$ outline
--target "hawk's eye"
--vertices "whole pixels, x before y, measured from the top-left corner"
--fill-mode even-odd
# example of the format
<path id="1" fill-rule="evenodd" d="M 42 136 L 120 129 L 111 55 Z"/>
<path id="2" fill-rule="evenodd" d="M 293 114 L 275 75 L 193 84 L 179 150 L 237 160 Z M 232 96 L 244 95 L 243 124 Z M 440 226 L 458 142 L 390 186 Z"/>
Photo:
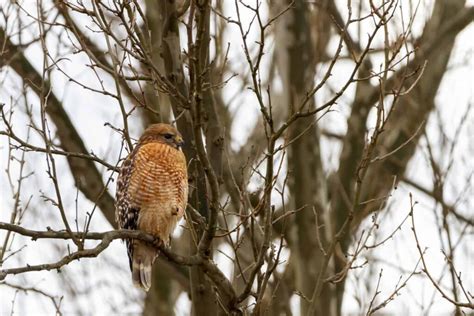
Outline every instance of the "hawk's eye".
<path id="1" fill-rule="evenodd" d="M 173 135 L 168 133 L 166 134 L 164 134 L 164 138 L 168 140 L 171 140 L 173 137 Z"/>

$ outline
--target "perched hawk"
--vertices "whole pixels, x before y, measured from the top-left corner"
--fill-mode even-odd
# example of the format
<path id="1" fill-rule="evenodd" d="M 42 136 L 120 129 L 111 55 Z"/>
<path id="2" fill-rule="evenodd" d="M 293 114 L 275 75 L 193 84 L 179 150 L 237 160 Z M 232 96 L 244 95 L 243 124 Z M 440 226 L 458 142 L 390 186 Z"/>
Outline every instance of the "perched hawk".
<path id="1" fill-rule="evenodd" d="M 181 149 L 183 142 L 182 136 L 175 128 L 167 124 L 155 124 L 147 128 L 134 149 L 123 162 L 117 182 L 116 199 L 116 219 L 120 227 L 126 229 L 141 230 L 160 238 L 167 246 L 171 234 L 175 228 L 178 221 L 182 218 L 187 204 L 188 188 L 186 159 Z M 150 287 L 152 266 L 158 254 L 157 249 L 147 243 L 137 240 L 126 240 L 133 283 L 147 291 Z"/>

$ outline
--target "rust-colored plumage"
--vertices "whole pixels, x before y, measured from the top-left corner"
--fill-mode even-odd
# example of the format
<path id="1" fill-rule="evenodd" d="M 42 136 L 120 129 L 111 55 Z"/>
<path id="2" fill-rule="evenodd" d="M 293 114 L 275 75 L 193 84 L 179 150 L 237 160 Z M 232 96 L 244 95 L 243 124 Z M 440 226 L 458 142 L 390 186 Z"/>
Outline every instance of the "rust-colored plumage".
<path id="1" fill-rule="evenodd" d="M 141 230 L 160 238 L 164 243 L 168 245 L 170 235 L 183 215 L 187 202 L 188 188 L 186 160 L 181 148 L 183 141 L 181 136 L 175 128 L 167 124 L 155 124 L 147 128 L 134 149 L 123 162 L 117 182 L 116 205 L 116 220 L 121 228 Z M 151 271 L 153 263 L 159 253 L 155 248 L 141 241 L 127 241 L 128 252 L 132 274 L 134 284 L 146 290 L 150 289 L 151 281 Z"/>

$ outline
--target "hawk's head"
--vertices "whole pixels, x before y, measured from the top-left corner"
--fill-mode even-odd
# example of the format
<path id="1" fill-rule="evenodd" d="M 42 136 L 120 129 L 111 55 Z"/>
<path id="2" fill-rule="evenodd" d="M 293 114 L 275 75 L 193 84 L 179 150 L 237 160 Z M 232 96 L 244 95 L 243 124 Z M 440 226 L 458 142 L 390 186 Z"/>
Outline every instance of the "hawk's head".
<path id="1" fill-rule="evenodd" d="M 144 132 L 139 141 L 141 144 L 155 141 L 163 143 L 172 146 L 173 148 L 180 149 L 184 143 L 183 139 L 181 135 L 177 130 L 177 129 L 172 126 L 168 124 L 163 123 L 154 124 L 149 126 Z"/>

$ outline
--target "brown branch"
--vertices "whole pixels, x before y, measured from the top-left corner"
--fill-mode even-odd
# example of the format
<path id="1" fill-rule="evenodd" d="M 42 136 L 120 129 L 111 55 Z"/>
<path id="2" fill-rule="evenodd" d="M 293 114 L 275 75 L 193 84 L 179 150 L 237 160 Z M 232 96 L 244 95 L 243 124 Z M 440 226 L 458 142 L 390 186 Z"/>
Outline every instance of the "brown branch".
<path id="1" fill-rule="evenodd" d="M 454 300 L 446 294 L 439 284 L 433 277 L 429 271 L 424 255 L 424 251 L 421 248 L 416 229 L 415 225 L 414 206 L 417 204 L 413 200 L 411 193 L 410 194 L 410 208 L 411 212 L 412 230 L 415 240 L 417 249 L 419 254 L 420 254 L 421 260 L 423 267 L 423 271 L 433 285 L 440 294 L 445 299 L 454 305 L 458 307 L 463 307 L 468 308 L 474 310 L 474 304 L 469 302 L 465 303 L 466 302 L 459 302 Z"/>
<path id="2" fill-rule="evenodd" d="M 72 232 L 72 234 L 66 231 L 56 231 L 52 230 L 42 231 L 31 230 L 17 225 L 0 222 L 0 229 L 17 233 L 23 236 L 31 237 L 33 241 L 40 239 L 59 239 L 68 240 L 74 238 L 82 240 L 100 240 L 101 242 L 94 248 L 75 252 L 65 257 L 56 263 L 43 265 L 32 266 L 28 266 L 21 268 L 1 270 L 3 278 L 8 274 L 15 274 L 32 271 L 36 271 L 57 269 L 75 260 L 85 257 L 95 257 L 108 247 L 113 240 L 118 239 L 139 239 L 157 246 L 164 255 L 171 261 L 177 264 L 188 266 L 191 265 L 196 265 L 201 263 L 201 258 L 197 256 L 189 256 L 187 257 L 170 252 L 168 248 L 164 247 L 160 241 L 155 237 L 142 231 L 130 230 L 116 230 L 105 232 Z"/>
<path id="3" fill-rule="evenodd" d="M 405 176 L 400 180 L 421 192 L 434 199 L 439 203 L 440 203 L 442 207 L 447 209 L 449 212 L 451 214 L 459 220 L 469 225 L 474 227 L 474 218 L 469 218 L 465 216 L 460 212 L 456 210 L 455 206 L 449 204 L 433 190 L 428 189 L 416 182 L 410 179 Z"/>
<path id="4" fill-rule="evenodd" d="M 57 315 L 62 315 L 61 310 L 61 305 L 62 297 L 57 297 L 44 291 L 34 287 L 27 287 L 15 284 L 8 283 L 4 282 L 3 281 L 0 285 L 6 286 L 10 288 L 14 289 L 18 291 L 22 291 L 26 293 L 26 294 L 30 293 L 34 293 L 45 297 L 51 300 L 51 301 L 54 306 Z"/>
<path id="5" fill-rule="evenodd" d="M 420 136 L 424 131 L 424 126 L 409 144 L 405 142 L 414 135 L 419 127 L 421 121 L 427 120 L 435 105 L 434 100 L 447 66 L 456 36 L 469 22 L 466 17 L 474 15 L 474 10 L 470 8 L 459 11 L 463 6 L 463 0 L 446 3 L 436 2 L 432 17 L 425 26 L 419 46 L 415 53 L 415 58 L 410 61 L 377 87 L 377 98 L 374 91 L 368 91 L 369 97 L 365 100 L 372 104 L 380 99 L 380 95 L 403 96 L 385 127 L 377 148 L 377 155 L 384 155 L 405 143 L 403 150 L 399 150 L 382 162 L 374 164 L 369 171 L 368 178 L 377 177 L 378 181 L 366 184 L 362 194 L 362 200 L 370 200 L 378 196 L 386 196 L 391 188 L 391 179 L 395 176 L 399 179 L 405 173 L 408 163 L 415 152 Z M 360 223 L 365 216 L 380 208 L 377 203 L 366 204 L 357 217 L 356 224 Z M 423 77 L 414 76 L 419 70 L 416 65 L 426 63 Z M 439 45 L 443 45 L 443 49 L 438 49 Z"/>
<path id="6" fill-rule="evenodd" d="M 385 84 L 386 91 L 389 91 L 394 88 L 401 79 L 405 76 L 409 69 L 415 69 L 426 60 L 431 58 L 434 55 L 439 54 L 440 48 L 446 44 L 446 41 L 450 41 L 473 21 L 474 17 L 474 6 L 472 7 L 465 8 L 445 22 L 445 24 L 437 31 L 436 36 L 433 36 L 429 42 L 423 42 L 423 38 L 428 36 L 428 34 L 424 33 L 418 41 L 421 44 L 417 47 L 415 58 L 399 69 L 389 78 Z M 379 86 L 371 88 L 373 89 L 368 92 L 367 103 L 370 104 L 374 104 L 379 99 Z"/>
<path id="7" fill-rule="evenodd" d="M 94 161 L 104 166 L 109 170 L 116 172 L 118 172 L 119 168 L 110 164 L 104 160 L 99 158 L 93 153 L 88 154 L 69 152 L 64 151 L 55 149 L 48 149 L 44 148 L 33 145 L 23 140 L 15 134 L 13 130 L 11 125 L 5 119 L 5 114 L 3 111 L 3 104 L 0 104 L 0 115 L 3 119 L 5 124 L 7 127 L 7 131 L 0 131 L 0 135 L 6 136 L 15 141 L 20 145 L 12 145 L 13 147 L 18 148 L 24 149 L 25 152 L 29 151 L 45 153 L 49 152 L 56 155 L 60 155 L 68 157 L 75 157 Z"/>
<path id="8" fill-rule="evenodd" d="M 71 156 L 66 156 L 71 171 L 76 185 L 83 194 L 100 208 L 106 218 L 113 227 L 116 227 L 114 211 L 114 200 L 105 188 L 102 179 L 102 177 L 93 161 Z M 49 83 L 43 82 L 42 77 L 26 58 L 22 50 L 12 43 L 1 27 L 0 30 L 0 42 L 5 44 L 0 56 L 0 67 L 9 65 L 39 97 L 41 94 L 41 87 L 45 87 L 46 91 L 50 91 Z M 57 129 L 57 136 L 60 142 L 60 146 L 67 152 L 81 153 L 87 155 L 88 152 L 83 141 L 63 107 L 61 102 L 52 92 L 48 94 L 46 112 L 54 123 Z"/>
<path id="9" fill-rule="evenodd" d="M 10 274 L 16 274 L 34 271 L 54 270 L 59 269 L 71 262 L 83 258 L 87 258 L 96 257 L 107 248 L 113 240 L 120 239 L 138 239 L 149 243 L 160 249 L 160 251 L 168 260 L 179 265 L 190 266 L 199 266 L 215 284 L 220 294 L 224 296 L 232 309 L 237 309 L 236 305 L 236 295 L 230 282 L 221 271 L 214 262 L 209 259 L 205 258 L 198 253 L 190 256 L 185 256 L 174 253 L 164 246 L 160 240 L 153 236 L 142 231 L 130 230 L 116 230 L 105 232 L 74 232 L 70 233 L 65 231 L 55 231 L 51 230 L 43 231 L 30 230 L 20 226 L 8 223 L 0 222 L 0 230 L 4 230 L 14 232 L 27 237 L 31 237 L 34 241 L 40 239 L 59 239 L 68 240 L 75 238 L 82 240 L 96 240 L 101 242 L 93 248 L 81 250 L 71 253 L 58 261 L 50 264 L 28 265 L 24 267 L 5 269 L 0 270 L 0 281 Z"/>
<path id="10" fill-rule="evenodd" d="M 207 0 L 197 6 L 199 14 L 196 14 L 196 21 L 198 30 L 195 44 L 194 74 L 194 78 L 191 78 L 194 83 L 194 97 L 192 103 L 191 110 L 193 118 L 194 136 L 197 155 L 206 175 L 209 185 L 210 192 L 209 199 L 209 214 L 207 226 L 201 238 L 198 248 L 202 254 L 208 253 L 211 243 L 215 233 L 219 206 L 220 188 L 219 190 L 218 171 L 222 165 L 221 159 L 222 155 L 223 144 L 219 145 L 219 141 L 223 141 L 220 127 L 214 104 L 210 103 L 207 107 L 203 104 L 204 88 L 203 75 L 209 71 L 208 62 L 208 55 L 209 29 L 209 4 Z M 207 149 L 213 152 L 214 166 L 209 158 L 203 141 L 202 134 L 203 121 L 202 116 L 203 108 L 206 108 L 211 119 L 212 133 L 208 136 L 217 138 L 210 141 L 217 141 L 216 146 Z M 212 94 L 206 102 L 212 102 Z"/>
<path id="11" fill-rule="evenodd" d="M 78 25 L 74 21 L 70 14 L 66 2 L 55 0 L 55 5 L 58 10 L 65 20 L 65 25 L 74 35 L 80 44 L 83 50 L 100 68 L 108 73 L 119 81 L 120 85 L 130 99 L 139 104 L 144 104 L 143 100 L 138 99 L 137 94 L 131 89 L 126 80 L 129 79 L 141 79 L 138 77 L 127 78 L 124 76 L 117 76 L 112 64 L 111 66 L 107 59 L 104 51 L 103 51 L 81 31 Z M 149 79 L 145 78 L 141 78 L 144 79 Z"/>

